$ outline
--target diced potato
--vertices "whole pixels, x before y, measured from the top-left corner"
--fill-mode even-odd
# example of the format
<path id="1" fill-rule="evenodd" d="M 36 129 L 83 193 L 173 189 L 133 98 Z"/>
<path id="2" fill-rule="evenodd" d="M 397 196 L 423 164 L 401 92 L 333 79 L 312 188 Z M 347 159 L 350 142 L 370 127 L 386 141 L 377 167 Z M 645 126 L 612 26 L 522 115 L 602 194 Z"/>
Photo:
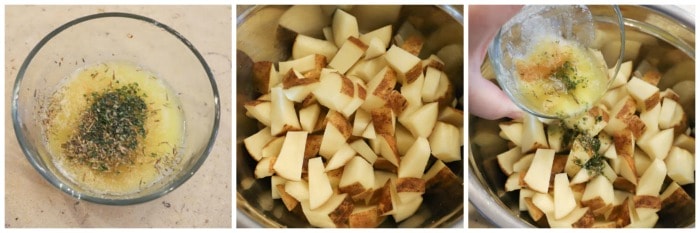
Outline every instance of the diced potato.
<path id="1" fill-rule="evenodd" d="M 391 40 L 392 29 L 392 25 L 387 25 L 385 26 L 377 29 L 367 33 L 360 35 L 359 39 L 366 44 L 369 44 L 375 38 L 382 42 L 383 48 L 385 49 L 389 47 L 389 44 Z"/>
<path id="2" fill-rule="evenodd" d="M 252 158 L 258 161 L 262 158 L 262 151 L 265 146 L 269 142 L 275 138 L 271 134 L 270 128 L 267 127 L 244 139 L 244 144 L 248 152 Z"/>
<path id="3" fill-rule="evenodd" d="M 334 41 L 337 47 L 341 47 L 344 42 L 350 37 L 359 37 L 359 30 L 357 21 L 356 17 L 350 14 L 343 10 L 337 9 L 333 15 L 332 23 L 333 35 Z"/>
<path id="4" fill-rule="evenodd" d="M 338 48 L 333 41 L 326 40 L 322 40 L 300 34 L 296 38 L 292 47 L 292 58 L 295 59 L 301 58 L 310 55 L 315 54 L 319 54 L 325 56 L 327 60 L 332 60 L 336 54 L 338 50 Z"/>
<path id="5" fill-rule="evenodd" d="M 422 60 L 414 55 L 399 47 L 392 45 L 386 53 L 386 59 L 391 68 L 395 70 L 398 75 L 398 80 L 402 85 L 413 83 L 419 75 L 422 74 Z"/>
<path id="6" fill-rule="evenodd" d="M 332 68 L 337 69 L 341 74 L 345 74 L 365 53 L 368 48 L 368 46 L 358 39 L 356 37 L 350 36 L 342 45 L 338 51 L 338 52 L 329 63 L 328 66 Z"/>
<path id="7" fill-rule="evenodd" d="M 540 148 L 547 148 L 549 147 L 544 130 L 543 124 L 534 116 L 529 114 L 524 114 L 523 125 L 523 129 L 521 147 L 523 153 L 531 152 Z"/>
<path id="8" fill-rule="evenodd" d="M 664 161 L 667 168 L 668 174 L 669 177 L 679 184 L 682 185 L 694 183 L 694 168 L 695 162 L 693 154 L 686 150 L 682 149 L 678 147 L 672 147 L 672 148 L 668 155 Z"/>
<path id="9" fill-rule="evenodd" d="M 549 149 L 538 149 L 533 160 L 533 161 L 524 178 L 524 181 L 530 189 L 542 193 L 547 193 L 549 186 L 550 174 L 552 169 L 552 165 L 554 160 L 554 151 Z"/>
<path id="10" fill-rule="evenodd" d="M 517 147 L 511 148 L 511 149 L 496 156 L 499 167 L 500 167 L 504 174 L 509 176 L 514 172 L 514 168 L 513 168 L 515 163 L 522 158 L 521 151 L 520 147 L 515 146 Z"/>
<path id="11" fill-rule="evenodd" d="M 430 143 L 430 148 L 433 155 L 437 158 L 445 162 L 451 162 L 461 160 L 460 143 L 460 133 L 458 128 L 452 125 L 446 123 L 440 122 L 436 122 L 435 126 L 432 133 L 428 139 Z"/>

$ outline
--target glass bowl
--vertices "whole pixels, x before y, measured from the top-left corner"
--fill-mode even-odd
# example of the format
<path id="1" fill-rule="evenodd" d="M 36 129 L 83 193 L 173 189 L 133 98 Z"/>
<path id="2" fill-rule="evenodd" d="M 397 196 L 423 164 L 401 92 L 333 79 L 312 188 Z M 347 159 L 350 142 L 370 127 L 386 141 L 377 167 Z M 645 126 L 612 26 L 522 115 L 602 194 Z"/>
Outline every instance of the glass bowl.
<path id="1" fill-rule="evenodd" d="M 641 64 L 645 61 L 654 64 L 663 75 L 662 80 L 658 85 L 659 89 L 673 88 L 677 84 L 682 85 L 692 81 L 696 81 L 695 70 L 695 24 L 694 17 L 676 6 L 643 6 L 627 5 L 619 7 L 623 15 L 626 34 L 626 39 L 632 41 L 643 41 L 636 59 L 628 59 L 634 62 L 633 73 L 644 72 L 646 68 Z M 493 227 L 515 228 L 536 227 L 535 221 L 525 212 L 519 211 L 519 199 L 518 192 L 505 192 L 504 185 L 507 178 L 500 169 L 496 159 L 496 155 L 508 150 L 507 141 L 498 136 L 500 130 L 498 124 L 505 120 L 487 120 L 471 115 L 468 120 L 471 126 L 469 130 L 469 200 L 480 214 L 490 221 Z M 687 218 L 675 218 L 661 215 L 655 227 L 664 228 L 682 228 L 695 226 L 695 215 Z M 681 102 L 688 119 L 696 119 L 695 110 L 695 89 L 691 90 L 692 95 L 686 95 L 685 101 Z M 695 183 L 681 186 L 688 194 L 695 198 Z M 690 128 L 695 132 L 695 125 Z M 610 38 L 611 42 L 618 38 Z M 616 30 L 613 26 L 610 30 Z"/>
<path id="2" fill-rule="evenodd" d="M 237 20 L 237 73 L 236 80 L 237 86 L 236 103 L 237 111 L 236 120 L 237 124 L 236 135 L 236 179 L 237 227 L 276 227 L 305 228 L 312 227 L 302 214 L 289 213 L 280 199 L 274 200 L 270 196 L 271 188 L 270 179 L 255 179 L 254 172 L 256 162 L 248 153 L 243 143 L 244 139 L 258 131 L 258 122 L 246 116 L 243 104 L 258 97 L 252 83 L 252 66 L 254 61 L 285 61 L 291 57 L 291 50 L 294 37 L 286 37 L 284 32 L 277 28 L 280 16 L 291 6 L 239 6 Z M 445 58 L 445 70 L 454 85 L 457 98 L 460 102 L 457 108 L 462 109 L 464 67 L 463 52 L 463 12 L 460 7 L 444 6 L 429 6 L 410 5 L 401 7 L 398 17 L 387 23 L 385 15 L 374 15 L 377 20 L 358 17 L 359 27 L 367 26 L 371 30 L 392 23 L 395 32 L 403 22 L 409 20 L 427 38 L 421 54 L 421 59 L 445 47 L 457 52 L 454 57 Z M 389 218 L 378 227 L 461 227 L 464 214 L 464 187 L 461 182 L 436 195 L 424 197 L 423 203 L 414 216 L 398 224 Z M 464 176 L 464 161 L 445 163 L 462 181 Z M 353 6 L 351 12 L 372 12 L 371 8 L 383 6 Z"/>
<path id="3" fill-rule="evenodd" d="M 624 57 L 624 26 L 619 7 L 615 6 L 602 6 L 590 7 L 574 5 L 559 5 L 555 6 L 539 5 L 530 5 L 525 7 L 501 27 L 488 49 L 488 56 L 492 67 L 500 86 L 515 104 L 522 109 L 534 115 L 545 118 L 565 118 L 588 110 L 602 97 L 603 93 L 595 90 L 606 89 L 611 84 L 621 65 Z M 619 29 L 618 41 L 621 45 L 619 51 L 612 51 L 616 54 L 605 54 L 607 66 L 610 70 L 607 82 L 600 84 L 596 83 L 588 85 L 586 92 L 596 92 L 594 93 L 584 93 L 576 89 L 576 96 L 585 97 L 586 103 L 578 103 L 577 97 L 573 98 L 579 106 L 565 109 L 559 104 L 549 107 L 533 92 L 527 90 L 520 77 L 516 68 L 517 60 L 530 60 L 535 57 L 530 56 L 536 49 L 541 41 L 545 41 L 552 36 L 577 43 L 585 49 L 595 49 L 600 51 L 602 44 L 597 42 L 601 39 L 600 30 L 610 28 Z M 549 46 L 545 54 L 554 50 Z M 608 74 L 608 70 L 603 70 L 602 74 Z M 602 79 L 589 80 L 597 81 L 606 80 Z M 540 64 L 534 67 L 542 68 Z"/>
<path id="4" fill-rule="evenodd" d="M 110 205 L 126 205 L 140 203 L 152 200 L 171 192 L 193 176 L 206 159 L 212 148 L 219 127 L 220 105 L 218 90 L 210 68 L 195 47 L 177 31 L 152 19 L 143 16 L 126 13 L 101 13 L 82 17 L 66 23 L 46 35 L 31 51 L 23 63 L 18 73 L 12 95 L 12 115 L 15 134 L 26 157 L 35 169 L 52 185 L 76 199 Z M 184 117 L 184 134 L 180 150 L 177 152 L 181 158 L 172 168 L 173 170 L 149 186 L 141 188 L 134 192 L 123 194 L 96 192 L 72 180 L 57 167 L 47 145 L 47 139 L 42 124 L 42 109 L 47 107 L 52 96 L 61 86 L 62 82 L 77 70 L 88 66 L 112 61 L 132 63 L 158 76 L 178 96 Z"/>

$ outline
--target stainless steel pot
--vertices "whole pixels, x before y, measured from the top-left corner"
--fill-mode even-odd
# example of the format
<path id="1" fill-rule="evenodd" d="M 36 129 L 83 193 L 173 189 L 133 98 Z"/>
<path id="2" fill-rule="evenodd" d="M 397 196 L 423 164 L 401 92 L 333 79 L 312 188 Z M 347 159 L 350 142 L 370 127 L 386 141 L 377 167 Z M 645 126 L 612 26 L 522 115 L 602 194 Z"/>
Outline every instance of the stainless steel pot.
<path id="1" fill-rule="evenodd" d="M 507 193 L 504 190 L 505 177 L 500 170 L 495 159 L 497 154 L 506 150 L 507 146 L 505 140 L 498 141 L 498 121 L 490 121 L 478 118 L 470 115 L 469 144 L 469 161 L 468 194 L 469 200 L 483 216 L 487 218 L 494 226 L 511 228 L 516 227 L 535 227 L 534 222 L 525 213 L 518 210 L 518 199 L 517 192 Z M 625 20 L 625 31 L 635 31 L 658 38 L 659 46 L 647 46 L 642 48 L 643 52 L 660 60 L 659 70 L 663 73 L 681 62 L 695 62 L 695 25 L 694 16 L 684 9 L 674 6 L 620 6 Z M 690 216 L 686 219 L 678 221 L 671 221 L 661 216 L 657 227 L 694 227 L 695 216 Z M 477 145 L 479 140 L 485 140 L 474 138 L 477 132 L 494 132 L 496 143 L 488 146 Z M 649 52 L 662 46 L 668 48 L 670 52 L 657 55 Z M 694 79 L 695 75 L 694 65 L 687 67 L 685 76 Z M 694 185 L 683 186 L 689 194 L 694 195 L 695 191 Z M 694 123 L 694 106 L 690 109 L 684 109 Z M 659 84 L 661 90 L 665 89 L 663 82 Z"/>
<path id="2" fill-rule="evenodd" d="M 278 29 L 279 17 L 291 6 L 239 6 L 237 10 L 237 74 L 236 78 L 237 86 L 236 104 L 237 112 L 236 153 L 237 227 L 311 227 L 300 213 L 288 213 L 280 200 L 272 200 L 270 196 L 270 179 L 255 180 L 253 174 L 255 161 L 251 159 L 243 145 L 243 139 L 257 131 L 257 123 L 252 119 L 246 117 L 243 103 L 255 98 L 251 74 L 252 62 L 266 60 L 275 62 L 286 60 L 291 56 L 291 42 Z M 458 99 L 462 99 L 463 91 L 463 11 L 462 6 L 411 6 L 402 6 L 397 18 L 390 21 L 396 30 L 405 21 L 409 21 L 427 37 L 422 53 L 431 54 L 446 46 L 452 46 L 458 56 L 449 58 L 450 62 L 446 60 L 446 72 L 454 84 Z M 387 220 L 379 227 L 462 227 L 463 211 L 463 184 L 456 188 L 460 192 L 447 192 L 439 195 L 427 197 L 417 213 L 425 213 L 423 218 L 408 219 L 399 224 Z M 447 164 L 457 176 L 463 177 L 464 169 L 462 161 Z M 350 12 L 364 10 L 377 6 L 354 6 Z M 367 23 L 358 18 L 360 26 Z"/>

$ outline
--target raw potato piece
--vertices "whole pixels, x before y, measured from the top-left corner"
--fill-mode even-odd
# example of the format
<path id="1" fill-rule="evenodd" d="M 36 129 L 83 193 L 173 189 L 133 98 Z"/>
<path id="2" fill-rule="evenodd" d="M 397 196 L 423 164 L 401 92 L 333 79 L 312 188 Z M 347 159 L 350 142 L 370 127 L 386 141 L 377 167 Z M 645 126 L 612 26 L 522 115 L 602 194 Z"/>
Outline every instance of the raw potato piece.
<path id="1" fill-rule="evenodd" d="M 376 134 L 390 135 L 393 136 L 395 135 L 396 119 L 394 112 L 389 108 L 383 107 L 385 108 L 381 108 L 375 109 L 371 111 L 371 117 L 374 128 Z"/>
<path id="2" fill-rule="evenodd" d="M 535 192 L 532 197 L 532 200 L 533 204 L 545 214 L 548 215 L 553 215 L 554 213 L 554 200 L 552 196 L 550 194 L 544 193 Z"/>
<path id="3" fill-rule="evenodd" d="M 377 160 L 377 156 L 375 152 L 368 146 L 364 140 L 356 140 L 351 143 L 350 142 L 350 147 L 363 157 L 368 163 L 373 164 Z"/>
<path id="4" fill-rule="evenodd" d="M 341 193 L 348 193 L 352 197 L 366 192 L 374 188 L 375 184 L 375 179 L 373 170 L 372 165 L 368 163 L 362 158 L 358 156 L 354 156 L 348 163 L 343 170 L 343 174 L 340 180 L 338 187 Z"/>
<path id="5" fill-rule="evenodd" d="M 613 83 L 610 85 L 609 89 L 612 89 L 625 85 L 628 81 L 631 75 L 632 71 L 633 64 L 632 61 L 627 61 L 622 63 L 617 74 L 614 79 Z M 608 73 L 612 74 L 613 71 L 614 73 L 614 68 L 610 68 Z"/>
<path id="6" fill-rule="evenodd" d="M 311 54 L 313 55 L 308 55 L 304 57 L 292 60 L 279 62 L 278 64 L 279 68 L 279 74 L 280 76 L 288 73 L 291 68 L 301 73 L 305 73 L 314 70 L 319 70 L 326 66 L 326 57 L 322 55 L 316 54 Z M 271 89 L 274 86 L 270 86 Z"/>
<path id="7" fill-rule="evenodd" d="M 354 228 L 372 228 L 376 227 L 381 223 L 383 219 L 378 214 L 378 207 L 375 205 L 371 205 L 369 206 L 355 206 L 352 213 L 350 215 L 348 220 L 349 222 L 349 227 Z"/>
<path id="8" fill-rule="evenodd" d="M 338 70 L 341 74 L 345 74 L 364 54 L 368 47 L 368 46 L 355 37 L 349 37 L 342 45 L 338 51 L 338 52 L 333 58 L 328 65 L 330 67 Z"/>
<path id="9" fill-rule="evenodd" d="M 505 175 L 510 176 L 514 171 L 514 164 L 522 158 L 521 154 L 520 153 L 520 148 L 516 146 L 516 147 L 513 148 L 509 150 L 498 155 L 497 156 L 497 161 L 499 165 L 499 166 Z"/>
<path id="10" fill-rule="evenodd" d="M 357 20 L 354 16 L 342 10 L 338 9 L 334 13 L 332 22 L 333 36 L 336 46 L 341 47 L 349 37 L 359 37 L 359 30 Z"/>
<path id="11" fill-rule="evenodd" d="M 627 132 L 627 134 L 621 134 L 614 137 L 615 145 L 616 152 L 620 161 L 619 166 L 620 170 L 619 174 L 633 184 L 637 186 L 638 174 L 634 160 L 633 154 L 634 156 L 635 144 L 634 137 L 631 132 Z"/>
<path id="12" fill-rule="evenodd" d="M 245 102 L 244 106 L 248 114 L 257 120 L 261 123 L 266 126 L 270 126 L 271 124 L 270 120 L 271 110 L 271 101 L 256 100 Z"/>
<path id="13" fill-rule="evenodd" d="M 343 134 L 336 126 L 329 122 L 326 126 L 321 143 L 319 151 L 320 155 L 329 160 L 342 146 L 346 144 L 346 138 Z"/>
<path id="14" fill-rule="evenodd" d="M 399 166 L 400 160 L 400 156 L 398 153 L 398 149 L 397 149 L 395 137 L 394 137 L 390 135 L 386 135 L 378 134 L 378 138 L 380 150 L 380 155 L 387 160 L 392 164 L 397 167 Z"/>
<path id="15" fill-rule="evenodd" d="M 510 192 L 515 190 L 519 190 L 524 187 L 521 186 L 521 178 L 522 176 L 520 172 L 515 172 L 508 176 L 507 180 L 506 180 L 504 189 L 506 192 Z"/>
<path id="16" fill-rule="evenodd" d="M 525 199 L 527 198 L 531 201 L 528 202 L 532 203 L 532 198 L 535 194 L 536 192 L 533 191 L 526 188 L 522 188 L 519 193 L 519 210 L 522 211 L 527 211 L 529 207 L 528 206 Z"/>
<path id="17" fill-rule="evenodd" d="M 695 139 L 692 137 L 688 136 L 684 134 L 679 134 L 674 141 L 673 145 L 682 149 L 684 149 L 688 151 L 695 151 Z"/>
<path id="18" fill-rule="evenodd" d="M 430 141 L 430 148 L 434 156 L 444 162 L 451 162 L 461 160 L 460 144 L 460 134 L 459 129 L 452 125 L 445 123 L 441 122 L 437 122 L 428 140 Z"/>
<path id="19" fill-rule="evenodd" d="M 385 26 L 377 29 L 359 36 L 359 39 L 366 44 L 370 44 L 373 39 L 375 38 L 382 42 L 383 48 L 385 49 L 389 47 L 389 44 L 391 40 L 392 29 L 392 25 L 387 25 Z"/>
<path id="20" fill-rule="evenodd" d="M 314 96 L 320 104 L 334 111 L 342 111 L 346 106 L 352 102 L 355 95 L 354 91 L 355 89 L 353 82 L 336 71 L 325 69 L 321 73 L 320 83 L 317 88 L 312 91 Z"/>
<path id="21" fill-rule="evenodd" d="M 390 49 L 386 53 L 386 60 L 393 70 L 395 70 L 398 75 L 398 81 L 403 85 L 409 84 L 415 81 L 422 73 L 422 60 L 410 53 L 395 45 L 392 45 Z"/>
<path id="22" fill-rule="evenodd" d="M 384 46 L 382 41 L 378 38 L 373 38 L 369 43 L 365 43 L 368 47 L 366 51 L 365 52 L 364 59 L 367 60 L 373 59 L 386 53 L 386 47 Z"/>
<path id="23" fill-rule="evenodd" d="M 279 176 L 288 180 L 295 181 L 301 180 L 302 167 L 303 163 L 306 140 L 308 132 L 302 131 L 289 131 L 286 136 L 284 143 L 280 152 L 272 168 Z"/>
<path id="24" fill-rule="evenodd" d="M 257 164 L 254 173 L 255 177 L 259 179 L 261 178 L 268 177 L 274 175 L 274 171 L 275 170 L 271 169 L 274 158 L 275 157 L 266 157 L 259 160 Z"/>
<path id="25" fill-rule="evenodd" d="M 277 157 L 279 154 L 282 147 L 284 140 L 285 142 L 285 138 L 284 136 L 282 137 L 277 137 L 272 140 L 263 148 L 262 153 L 262 157 Z"/>
<path id="26" fill-rule="evenodd" d="M 549 148 L 543 125 L 535 116 L 528 114 L 524 114 L 523 123 L 522 141 L 521 144 L 522 153 L 526 153 L 542 148 Z"/>
<path id="27" fill-rule="evenodd" d="M 509 140 L 519 147 L 521 145 L 522 139 L 523 128 L 523 124 L 518 122 L 510 122 L 508 123 L 501 123 L 500 122 L 499 127 L 502 131 L 507 136 L 507 140 Z M 549 127 L 548 128 L 548 134 L 550 134 L 550 128 L 551 129 L 556 128 L 552 126 L 551 126 Z M 552 144 L 551 142 L 553 138 L 554 137 L 550 135 L 549 137 L 550 139 L 550 143 L 548 144 Z M 554 149 L 556 148 L 551 148 Z"/>
<path id="28" fill-rule="evenodd" d="M 668 154 L 672 146 L 673 142 L 673 129 L 667 129 L 659 132 L 652 136 L 647 140 L 642 143 L 637 144 L 641 149 L 645 151 L 650 158 L 657 158 L 661 160 L 664 160 Z"/>
<path id="29" fill-rule="evenodd" d="M 367 96 L 361 107 L 364 110 L 370 112 L 371 110 L 385 106 L 388 99 L 389 95 L 394 88 L 396 84 L 396 72 L 392 69 L 388 67 L 385 67 L 377 73 L 367 84 Z"/>
<path id="30" fill-rule="evenodd" d="M 355 113 L 355 115 L 353 125 L 352 135 L 355 136 L 362 136 L 363 133 L 369 124 L 371 120 L 371 114 L 366 111 L 362 109 L 358 109 Z"/>
<path id="31" fill-rule="evenodd" d="M 531 153 L 523 156 L 513 164 L 512 168 L 513 170 L 513 172 L 525 172 L 530 167 L 535 154 L 533 153 Z"/>
<path id="32" fill-rule="evenodd" d="M 309 198 L 309 206 L 311 210 L 317 209 L 319 207 L 324 203 L 330 199 L 333 193 L 329 179 L 325 172 L 325 171 L 321 157 L 316 157 L 309 160 L 308 169 L 309 190 L 311 190 Z"/>
<path id="33" fill-rule="evenodd" d="M 415 137 L 428 137 L 432 132 L 437 120 L 438 112 L 438 104 L 434 102 L 424 105 L 402 121 L 401 122 L 412 134 Z"/>
<path id="34" fill-rule="evenodd" d="M 284 28 L 297 33 L 314 37 L 321 37 L 322 28 L 330 23 L 329 18 L 324 15 L 319 6 L 307 5 L 295 5 L 288 9 L 279 19 L 280 27 Z"/>
<path id="35" fill-rule="evenodd" d="M 300 123 L 302 130 L 306 131 L 310 133 L 314 132 L 315 130 L 315 126 L 317 125 L 319 117 L 320 112 L 320 108 L 318 104 L 312 104 L 312 105 L 302 108 L 299 112 Z"/>
<path id="36" fill-rule="evenodd" d="M 346 194 L 334 194 L 331 198 L 322 205 L 316 209 L 311 209 L 310 207 L 309 200 L 301 201 L 302 210 L 307 219 L 312 226 L 330 228 L 341 227 L 345 227 L 345 223 L 348 219 L 353 209 L 353 203 L 350 197 Z"/>
<path id="37" fill-rule="evenodd" d="M 586 216 L 589 211 L 588 206 L 583 208 L 576 208 L 567 215 L 561 218 L 562 219 L 557 219 L 553 216 L 551 214 L 547 214 L 547 219 L 548 223 L 551 228 L 571 228 L 575 226 L 573 225 Z M 589 222 L 592 226 L 593 221 Z"/>
<path id="38" fill-rule="evenodd" d="M 441 71 L 431 67 L 429 67 L 426 69 L 423 86 L 421 92 L 423 102 L 431 102 L 435 100 L 435 95 L 437 94 L 440 81 L 440 77 L 443 73 Z"/>
<path id="39" fill-rule="evenodd" d="M 292 58 L 295 59 L 301 58 L 310 55 L 315 54 L 319 54 L 325 56 L 327 60 L 332 60 L 338 51 L 338 48 L 333 41 L 323 40 L 318 39 L 300 34 L 296 38 L 293 45 L 292 50 Z"/>
<path id="40" fill-rule="evenodd" d="M 609 205 L 611 208 L 614 200 L 614 191 L 612 183 L 604 176 L 599 175 L 594 178 L 588 183 L 581 199 L 581 205 L 585 207 L 590 207 L 594 211 L 599 209 L 608 207 Z"/>
<path id="41" fill-rule="evenodd" d="M 398 169 L 398 177 L 401 178 L 411 177 L 416 178 L 421 178 L 429 160 L 430 156 L 430 151 L 431 147 L 427 139 L 423 138 L 417 138 L 413 144 L 405 155 L 401 160 L 400 165 Z"/>
<path id="42" fill-rule="evenodd" d="M 298 207 L 299 201 L 297 200 L 292 196 L 287 193 L 285 189 L 285 185 L 283 184 L 279 184 L 274 186 L 273 192 L 278 192 L 280 196 L 280 197 L 288 211 L 292 211 L 297 205 Z"/>
<path id="43" fill-rule="evenodd" d="M 300 181 L 286 181 L 284 190 L 291 196 L 294 197 L 297 201 L 301 202 L 304 201 L 308 201 L 309 197 L 309 189 L 308 184 L 306 181 L 302 180 Z"/>
<path id="44" fill-rule="evenodd" d="M 396 139 L 397 143 L 397 148 L 399 152 L 399 154 L 405 155 L 410 147 L 413 146 L 414 142 L 416 139 L 407 129 L 400 124 L 397 124 L 395 134 Z"/>
<path id="45" fill-rule="evenodd" d="M 547 193 L 549 187 L 549 183 L 552 166 L 554 159 L 555 150 L 547 149 L 538 149 L 533 159 L 532 163 L 525 176 L 523 180 L 528 187 L 533 190 L 542 193 Z"/>
<path id="46" fill-rule="evenodd" d="M 271 89 L 271 134 L 274 135 L 281 135 L 288 131 L 301 130 L 301 128 L 293 103 L 284 96 L 282 88 L 278 86 Z"/>
<path id="47" fill-rule="evenodd" d="M 695 163 L 694 156 L 690 152 L 685 150 L 678 147 L 673 147 L 665 161 L 666 167 L 667 165 L 668 176 L 680 185 L 684 185 L 694 183 L 694 167 Z"/>
<path id="48" fill-rule="evenodd" d="M 651 109 L 659 104 L 660 98 L 659 89 L 655 86 L 640 79 L 635 77 L 633 77 L 626 85 L 628 92 L 636 101 L 641 111 L 645 111 Z"/>
<path id="49" fill-rule="evenodd" d="M 304 101 L 311 92 L 316 89 L 319 84 L 319 80 L 316 78 L 307 78 L 303 75 L 295 70 L 291 68 L 282 80 L 283 92 L 288 99 L 295 102 L 300 102 Z"/>
<path id="50" fill-rule="evenodd" d="M 554 215 L 555 219 L 561 219 L 570 213 L 575 209 L 577 203 L 572 190 L 569 185 L 569 181 L 566 173 L 560 173 L 555 175 L 554 182 Z"/>
<path id="51" fill-rule="evenodd" d="M 263 148 L 267 145 L 267 143 L 274 139 L 270 132 L 271 132 L 269 127 L 267 127 L 244 139 L 244 144 L 251 157 L 259 162 L 262 157 L 262 152 Z"/>
<path id="52" fill-rule="evenodd" d="M 340 168 L 346 165 L 346 163 L 352 159 L 356 153 L 347 143 L 345 143 L 341 145 L 341 146 L 331 158 L 327 163 L 326 166 L 325 171 L 329 172 L 336 169 Z"/>

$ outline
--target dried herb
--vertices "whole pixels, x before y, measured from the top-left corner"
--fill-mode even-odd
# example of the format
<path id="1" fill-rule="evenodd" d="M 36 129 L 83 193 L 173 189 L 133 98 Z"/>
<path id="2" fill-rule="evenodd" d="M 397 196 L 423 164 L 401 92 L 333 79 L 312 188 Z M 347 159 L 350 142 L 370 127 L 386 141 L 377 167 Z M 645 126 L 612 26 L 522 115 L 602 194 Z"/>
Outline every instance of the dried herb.
<path id="1" fill-rule="evenodd" d="M 81 122 L 75 134 L 67 142 L 62 145 L 68 157 L 86 165 L 95 170 L 104 171 L 114 171 L 117 166 L 124 164 L 133 164 L 135 153 L 131 153 L 136 150 L 146 133 L 144 126 L 148 112 L 147 107 L 137 83 L 132 83 L 115 89 L 109 89 L 101 93 L 93 92 L 89 96 L 85 96 L 90 104 L 89 109 L 81 115 Z"/>
<path id="2" fill-rule="evenodd" d="M 600 148 L 600 140 L 596 137 L 591 137 L 580 135 L 577 139 L 585 149 L 588 153 L 593 155 L 584 163 L 580 158 L 576 158 L 574 161 L 575 164 L 587 170 L 593 176 L 599 174 L 601 174 L 604 167 L 604 157 L 598 152 Z"/>
<path id="3" fill-rule="evenodd" d="M 581 84 L 583 84 L 583 79 L 575 77 L 577 72 L 575 67 L 569 61 L 565 61 L 552 75 L 552 79 L 553 78 L 560 81 L 563 83 L 567 90 L 573 90 L 577 88 Z"/>

